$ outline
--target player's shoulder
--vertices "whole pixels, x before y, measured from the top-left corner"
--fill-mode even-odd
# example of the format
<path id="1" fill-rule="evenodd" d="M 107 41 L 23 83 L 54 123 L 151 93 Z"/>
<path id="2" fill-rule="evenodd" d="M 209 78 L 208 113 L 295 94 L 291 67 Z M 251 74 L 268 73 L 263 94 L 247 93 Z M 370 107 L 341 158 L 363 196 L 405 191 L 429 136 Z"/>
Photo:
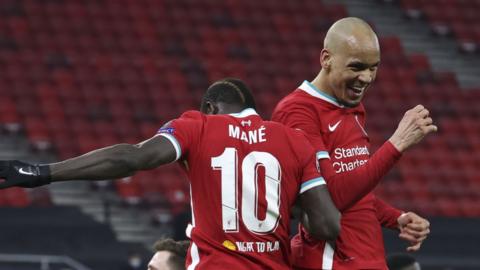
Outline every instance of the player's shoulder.
<path id="1" fill-rule="evenodd" d="M 285 127 L 286 131 L 286 132 L 288 135 L 292 140 L 294 144 L 298 144 L 302 145 L 309 144 L 308 137 L 306 136 L 308 136 L 303 130 L 296 128 Z"/>
<path id="2" fill-rule="evenodd" d="M 305 93 L 305 92 L 298 88 L 286 96 L 281 99 L 277 106 L 278 109 L 286 107 L 295 106 L 302 106 L 308 104 L 312 102 L 308 94 Z"/>
<path id="3" fill-rule="evenodd" d="M 192 110 L 188 110 L 190 111 L 186 111 L 179 117 L 171 121 L 174 126 L 178 127 L 182 126 L 182 127 L 197 128 L 201 128 L 205 125 L 207 118 L 206 120 L 206 115 L 200 112 L 201 111 Z"/>
<path id="4" fill-rule="evenodd" d="M 294 144 L 302 143 L 306 140 L 307 136 L 305 132 L 303 130 L 289 127 L 281 123 L 273 121 L 264 121 L 264 122 L 267 126 L 276 130 L 277 130 L 276 134 L 277 136 L 281 133 L 290 140 Z"/>
<path id="5" fill-rule="evenodd" d="M 285 134 L 293 153 L 297 156 L 298 160 L 303 160 L 303 156 L 305 156 L 309 154 L 309 153 L 313 153 L 314 149 L 308 138 L 308 136 L 303 130 L 294 128 L 287 127 L 285 126 L 284 128 Z"/>
<path id="6" fill-rule="evenodd" d="M 196 119 L 200 120 L 205 118 L 205 114 L 201 113 L 200 111 L 194 110 L 189 110 L 185 112 L 179 117 L 182 119 Z"/>
<path id="7" fill-rule="evenodd" d="M 203 118 L 203 114 L 201 112 L 193 110 L 190 110 L 183 113 L 178 117 L 167 122 L 160 128 L 158 132 L 161 133 L 173 133 L 174 127 L 177 127 L 186 124 L 190 124 L 196 120 L 200 120 Z"/>
<path id="8" fill-rule="evenodd" d="M 278 103 L 273 112 L 272 117 L 273 120 L 282 122 L 281 119 L 286 115 L 295 114 L 300 111 L 303 114 L 316 114 L 316 108 L 317 104 L 316 104 L 315 100 L 301 89 L 297 89 L 293 91 L 293 92 L 286 96 Z"/>

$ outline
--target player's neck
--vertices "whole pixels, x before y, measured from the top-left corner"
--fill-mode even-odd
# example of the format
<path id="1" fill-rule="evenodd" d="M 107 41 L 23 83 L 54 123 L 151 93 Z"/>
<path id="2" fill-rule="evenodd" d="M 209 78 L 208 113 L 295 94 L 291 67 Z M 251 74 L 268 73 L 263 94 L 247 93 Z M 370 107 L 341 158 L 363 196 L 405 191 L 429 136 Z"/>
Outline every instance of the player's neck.
<path id="1" fill-rule="evenodd" d="M 217 104 L 218 108 L 218 114 L 228 114 L 239 113 L 243 111 L 243 106 L 228 104 L 223 103 L 219 103 Z"/>
<path id="2" fill-rule="evenodd" d="M 324 70 L 322 69 L 319 73 L 314 79 L 311 83 L 313 85 L 320 91 L 332 97 L 334 97 L 334 93 L 332 89 L 329 87 L 327 78 Z"/>

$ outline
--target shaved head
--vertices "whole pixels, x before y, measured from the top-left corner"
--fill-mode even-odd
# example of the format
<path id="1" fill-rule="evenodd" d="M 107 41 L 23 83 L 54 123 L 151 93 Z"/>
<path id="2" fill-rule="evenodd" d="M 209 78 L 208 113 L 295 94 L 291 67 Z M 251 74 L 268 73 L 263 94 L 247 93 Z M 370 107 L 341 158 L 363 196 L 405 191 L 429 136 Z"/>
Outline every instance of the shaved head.
<path id="1" fill-rule="evenodd" d="M 336 21 L 329 29 L 324 40 L 324 49 L 321 51 L 320 60 L 322 68 L 320 72 L 312 82 L 312 84 L 340 104 L 347 107 L 354 107 L 359 105 L 364 96 L 367 89 L 374 80 L 376 76 L 377 68 L 380 62 L 380 51 L 379 42 L 377 36 L 371 27 L 362 19 L 352 17 L 348 17 Z"/>
<path id="2" fill-rule="evenodd" d="M 373 30 L 364 20 L 353 17 L 349 17 L 338 20 L 329 29 L 324 40 L 324 48 L 330 51 L 330 53 L 341 53 L 346 51 L 344 50 L 351 50 L 374 49 L 379 50 L 379 45 L 377 36 Z"/>

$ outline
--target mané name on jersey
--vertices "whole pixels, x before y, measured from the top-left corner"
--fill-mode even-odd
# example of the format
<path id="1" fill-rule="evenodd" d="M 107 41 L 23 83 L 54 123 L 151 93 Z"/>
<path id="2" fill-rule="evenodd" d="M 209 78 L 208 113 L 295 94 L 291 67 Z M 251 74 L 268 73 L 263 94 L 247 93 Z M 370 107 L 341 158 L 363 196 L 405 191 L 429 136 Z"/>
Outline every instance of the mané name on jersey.
<path id="1" fill-rule="evenodd" d="M 192 226 L 188 229 L 192 241 L 187 260 L 187 269 L 290 269 L 289 221 L 291 208 L 298 194 L 325 183 L 318 170 L 314 151 L 303 133 L 286 127 L 278 123 L 262 120 L 253 109 L 246 109 L 240 113 L 227 115 L 206 115 L 193 111 L 187 112 L 159 131 L 159 135 L 168 138 L 176 148 L 178 159 L 185 162 L 190 182 L 192 214 Z"/>

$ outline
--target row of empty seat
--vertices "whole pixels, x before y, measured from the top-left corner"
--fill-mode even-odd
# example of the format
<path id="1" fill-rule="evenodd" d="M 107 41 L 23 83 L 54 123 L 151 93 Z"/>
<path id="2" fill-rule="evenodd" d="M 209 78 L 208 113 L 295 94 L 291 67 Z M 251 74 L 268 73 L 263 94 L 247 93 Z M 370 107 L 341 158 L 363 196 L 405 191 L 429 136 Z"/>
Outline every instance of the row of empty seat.
<path id="1" fill-rule="evenodd" d="M 423 15 L 436 33 L 442 35 L 452 34 L 459 44 L 462 50 L 469 52 L 476 52 L 480 46 L 480 19 L 478 15 L 478 10 L 480 10 L 480 2 L 476 0 L 436 0 L 432 1 L 402 0 L 400 2 L 402 7 L 409 16 L 417 18 Z"/>
<path id="2" fill-rule="evenodd" d="M 63 159 L 101 147 L 121 142 L 134 143 L 153 136 L 162 123 L 179 116 L 185 110 L 198 108 L 202 94 L 212 81 L 228 76 L 244 79 L 252 88 L 261 114 L 267 119 L 277 102 L 306 79 L 312 80 L 319 68 L 319 56 L 325 32 L 334 20 L 348 15 L 343 5 L 326 5 L 316 0 L 296 1 L 235 1 L 152 0 L 130 1 L 36 1 L 9 1 L 0 11 L 6 17 L 0 23 L 0 61 L 6 70 L 0 73 L 0 121 L 7 130 L 17 130 L 20 124 L 35 148 L 44 151 L 54 151 Z M 456 216 L 480 214 L 475 207 L 466 207 L 480 199 L 480 193 L 474 193 L 480 183 L 480 156 L 470 153 L 480 149 L 479 128 L 475 121 L 480 115 L 480 109 L 476 104 L 480 91 L 465 91 L 460 89 L 453 74 L 433 72 L 427 57 L 421 54 L 407 55 L 397 37 L 381 37 L 382 59 L 377 80 L 368 91 L 365 103 L 367 110 L 367 129 L 375 148 L 391 135 L 404 112 L 419 103 L 428 107 L 439 126 L 439 132 L 405 155 L 377 191 L 393 204 L 426 214 Z M 138 174 L 115 182 L 115 190 L 126 202 L 136 205 L 144 202 L 174 214 L 180 213 L 186 209 L 190 200 L 187 179 L 176 166 Z M 415 6 L 422 10 L 431 1 L 401 1 L 405 8 Z"/>

